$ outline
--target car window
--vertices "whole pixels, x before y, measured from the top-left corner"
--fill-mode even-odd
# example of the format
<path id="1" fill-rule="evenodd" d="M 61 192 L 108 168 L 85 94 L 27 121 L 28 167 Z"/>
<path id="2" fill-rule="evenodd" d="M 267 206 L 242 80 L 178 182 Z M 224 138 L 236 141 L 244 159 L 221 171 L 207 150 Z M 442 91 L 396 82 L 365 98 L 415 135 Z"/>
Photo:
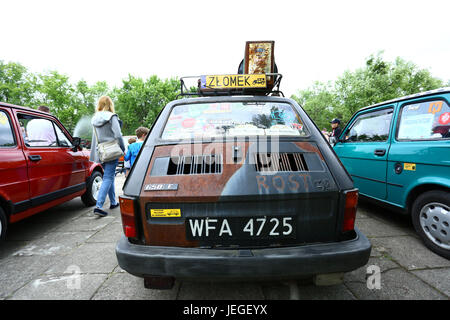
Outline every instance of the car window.
<path id="1" fill-rule="evenodd" d="M 9 118 L 5 112 L 1 110 L 0 111 L 0 147 L 12 147 L 16 145 L 13 132 Z"/>
<path id="2" fill-rule="evenodd" d="M 24 128 L 25 128 L 24 139 L 26 146 L 31 147 L 57 147 L 58 145 L 54 127 L 52 121 L 40 117 L 22 114 L 19 114 L 18 117 L 20 123 L 22 123 Z"/>
<path id="3" fill-rule="evenodd" d="M 397 135 L 397 140 L 429 140 L 450 138 L 450 107 L 445 101 L 439 100 L 417 103 L 409 104 L 402 107 L 400 115 L 399 127 Z"/>
<path id="4" fill-rule="evenodd" d="M 385 109 L 359 115 L 346 133 L 345 140 L 347 142 L 374 142 L 387 141 L 389 134 L 389 130 L 393 112 L 392 108 Z"/>
<path id="5" fill-rule="evenodd" d="M 227 102 L 225 103 L 204 103 L 180 105 L 174 107 L 166 124 L 162 134 L 162 139 L 182 139 L 236 136 L 271 135 L 284 136 L 307 136 L 307 131 L 302 121 L 291 105 L 286 103 L 266 102 Z"/>
<path id="6" fill-rule="evenodd" d="M 54 125 L 56 132 L 58 140 L 58 145 L 61 147 L 72 147 L 72 143 L 71 142 L 61 129 L 59 127 L 55 122 Z"/>

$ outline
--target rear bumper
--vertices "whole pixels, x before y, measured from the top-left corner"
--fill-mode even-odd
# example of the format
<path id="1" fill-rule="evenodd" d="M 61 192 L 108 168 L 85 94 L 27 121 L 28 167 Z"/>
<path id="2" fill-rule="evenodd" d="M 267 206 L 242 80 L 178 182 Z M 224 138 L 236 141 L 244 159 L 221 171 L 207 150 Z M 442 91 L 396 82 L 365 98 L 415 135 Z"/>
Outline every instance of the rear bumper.
<path id="1" fill-rule="evenodd" d="M 248 250 L 228 250 L 170 247 L 158 247 L 132 244 L 123 236 L 116 245 L 116 254 L 120 267 L 131 274 L 139 277 L 150 276 L 170 276 L 183 279 L 203 279 L 207 280 L 244 279 L 248 280 L 290 278 L 309 276 L 320 274 L 343 272 L 349 272 L 365 265 L 368 261 L 371 249 L 371 245 L 369 241 L 360 231 L 355 228 L 357 235 L 356 239 L 335 243 L 318 244 L 293 247 L 271 248 Z"/>

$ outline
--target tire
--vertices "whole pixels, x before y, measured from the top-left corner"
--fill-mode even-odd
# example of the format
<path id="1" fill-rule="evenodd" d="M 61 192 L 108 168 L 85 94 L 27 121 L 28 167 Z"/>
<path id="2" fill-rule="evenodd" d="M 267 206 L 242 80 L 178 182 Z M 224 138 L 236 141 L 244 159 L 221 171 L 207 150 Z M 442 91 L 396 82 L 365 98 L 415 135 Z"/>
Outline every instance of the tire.
<path id="1" fill-rule="evenodd" d="M 436 190 L 426 192 L 419 196 L 414 202 L 412 208 L 412 221 L 416 231 L 420 236 L 428 248 L 439 255 L 444 257 L 450 260 L 450 192 Z"/>
<path id="2" fill-rule="evenodd" d="M 94 171 L 88 182 L 87 186 L 86 191 L 81 197 L 83 203 L 88 207 L 94 206 L 96 204 L 97 200 L 98 190 L 99 190 L 103 180 L 103 176 L 101 172 L 97 171 Z"/>
<path id="3" fill-rule="evenodd" d="M 7 218 L 5 213 L 3 209 L 0 206 L 0 241 L 5 239 L 6 235 L 7 227 Z"/>

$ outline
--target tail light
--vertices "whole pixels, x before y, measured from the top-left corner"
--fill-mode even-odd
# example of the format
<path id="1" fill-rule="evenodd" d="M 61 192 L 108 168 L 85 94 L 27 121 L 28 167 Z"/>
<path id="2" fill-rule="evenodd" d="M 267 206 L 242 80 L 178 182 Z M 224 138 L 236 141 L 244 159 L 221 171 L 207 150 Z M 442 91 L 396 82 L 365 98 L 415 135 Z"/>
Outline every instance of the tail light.
<path id="1" fill-rule="evenodd" d="M 354 226 L 355 222 L 356 214 L 358 199 L 358 190 L 350 190 L 352 191 L 347 191 L 345 194 L 345 206 L 344 219 L 343 223 L 342 232 L 344 232 L 354 230 Z"/>
<path id="2" fill-rule="evenodd" d="M 137 237 L 135 217 L 134 203 L 134 199 L 123 196 L 119 196 L 119 200 L 123 229 L 125 236 L 129 238 L 133 238 Z"/>

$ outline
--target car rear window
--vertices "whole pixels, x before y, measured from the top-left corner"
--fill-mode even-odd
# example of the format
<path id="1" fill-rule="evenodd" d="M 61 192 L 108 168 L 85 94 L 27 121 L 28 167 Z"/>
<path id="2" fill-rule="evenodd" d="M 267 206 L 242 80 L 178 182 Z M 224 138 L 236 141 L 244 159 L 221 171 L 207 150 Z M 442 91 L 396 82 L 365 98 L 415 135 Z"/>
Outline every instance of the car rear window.
<path id="1" fill-rule="evenodd" d="M 398 140 L 424 140 L 445 139 L 450 138 L 450 107 L 444 100 L 435 100 L 433 101 L 429 101 L 405 105 L 401 110 L 399 126 L 397 137 Z"/>
<path id="2" fill-rule="evenodd" d="M 161 138 L 165 140 L 180 139 L 202 138 L 236 136 L 306 136 L 307 132 L 300 117 L 290 104 L 284 103 L 262 102 L 223 102 L 219 103 L 205 103 L 178 105 L 173 108 L 163 131 Z"/>

